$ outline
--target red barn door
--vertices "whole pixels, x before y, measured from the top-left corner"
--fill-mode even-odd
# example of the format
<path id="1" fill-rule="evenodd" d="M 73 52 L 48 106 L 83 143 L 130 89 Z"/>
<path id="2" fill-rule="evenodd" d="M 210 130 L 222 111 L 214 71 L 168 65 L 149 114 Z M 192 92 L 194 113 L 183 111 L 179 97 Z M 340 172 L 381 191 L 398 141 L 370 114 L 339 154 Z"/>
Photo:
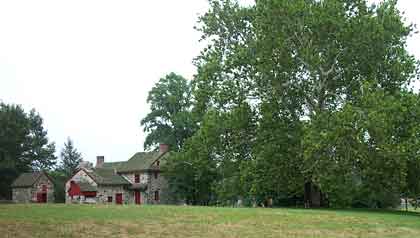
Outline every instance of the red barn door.
<path id="1" fill-rule="evenodd" d="M 74 196 L 78 196 L 82 195 L 81 189 L 80 188 L 78 184 L 77 184 L 73 181 L 71 181 L 69 190 L 68 191 L 68 195 L 72 197 Z"/>
<path id="2" fill-rule="evenodd" d="M 117 193 L 116 196 L 116 204 L 122 204 L 123 200 L 122 197 L 122 193 Z"/>
<path id="3" fill-rule="evenodd" d="M 47 201 L 47 193 L 42 193 L 42 203 L 46 203 Z"/>
<path id="4" fill-rule="evenodd" d="M 37 203 L 41 203 L 42 199 L 42 194 L 41 193 L 37 193 Z"/>
<path id="5" fill-rule="evenodd" d="M 140 191 L 135 191 L 135 204 L 141 204 L 141 196 Z"/>
<path id="6" fill-rule="evenodd" d="M 46 203 L 47 201 L 47 193 L 37 193 L 37 202 L 40 203 Z"/>

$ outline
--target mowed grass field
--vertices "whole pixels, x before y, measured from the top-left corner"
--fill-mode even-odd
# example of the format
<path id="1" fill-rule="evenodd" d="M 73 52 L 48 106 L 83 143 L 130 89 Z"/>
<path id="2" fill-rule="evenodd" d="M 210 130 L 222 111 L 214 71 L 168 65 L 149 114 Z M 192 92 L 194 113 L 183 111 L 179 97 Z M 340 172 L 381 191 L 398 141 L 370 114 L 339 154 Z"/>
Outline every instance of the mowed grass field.
<path id="1" fill-rule="evenodd" d="M 85 237 L 180 237 L 184 238 L 189 237 L 211 238 L 228 237 L 317 237 L 321 238 L 336 237 L 381 237 L 406 238 L 420 237 L 420 213 L 413 212 L 350 210 L 318 210 L 296 209 L 231 208 L 173 206 L 138 206 L 78 205 L 44 205 L 32 204 L 30 205 L 0 205 L 0 237 Z"/>

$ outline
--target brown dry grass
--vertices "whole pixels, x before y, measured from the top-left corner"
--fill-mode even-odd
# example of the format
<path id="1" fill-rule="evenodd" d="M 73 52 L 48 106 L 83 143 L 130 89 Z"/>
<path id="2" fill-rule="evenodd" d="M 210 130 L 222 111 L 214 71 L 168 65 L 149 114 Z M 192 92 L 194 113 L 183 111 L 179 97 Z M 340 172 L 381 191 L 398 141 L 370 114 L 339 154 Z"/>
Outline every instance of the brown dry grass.
<path id="1" fill-rule="evenodd" d="M 52 237 L 125 237 L 172 237 L 176 238 L 195 237 L 203 238 L 264 237 L 283 237 L 287 238 L 296 237 L 326 238 L 333 237 L 353 238 L 362 237 L 392 237 L 405 238 L 420 237 L 420 214 L 412 213 L 365 211 L 306 210 L 292 209 L 239 209 L 192 207 L 148 206 L 137 207 L 131 206 L 116 207 L 112 206 L 81 206 L 49 205 L 45 206 L 31 205 L 5 205 L 0 207 L 0 237 L 14 238 L 39 237 L 47 238 Z"/>

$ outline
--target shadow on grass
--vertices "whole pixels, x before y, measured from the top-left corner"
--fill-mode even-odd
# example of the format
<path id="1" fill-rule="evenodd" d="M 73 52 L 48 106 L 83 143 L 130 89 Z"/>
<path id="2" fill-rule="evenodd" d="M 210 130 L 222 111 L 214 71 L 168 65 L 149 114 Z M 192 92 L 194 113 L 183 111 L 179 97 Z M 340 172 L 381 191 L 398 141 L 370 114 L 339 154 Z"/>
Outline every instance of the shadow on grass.
<path id="1" fill-rule="evenodd" d="M 401 210 L 383 209 L 377 209 L 359 208 L 345 209 L 325 208 L 321 208 L 319 209 L 314 209 L 312 210 L 330 211 L 339 212 L 358 213 L 363 213 L 378 214 L 389 215 L 408 216 L 419 217 L 420 219 L 420 210 L 418 211 L 405 211 Z"/>

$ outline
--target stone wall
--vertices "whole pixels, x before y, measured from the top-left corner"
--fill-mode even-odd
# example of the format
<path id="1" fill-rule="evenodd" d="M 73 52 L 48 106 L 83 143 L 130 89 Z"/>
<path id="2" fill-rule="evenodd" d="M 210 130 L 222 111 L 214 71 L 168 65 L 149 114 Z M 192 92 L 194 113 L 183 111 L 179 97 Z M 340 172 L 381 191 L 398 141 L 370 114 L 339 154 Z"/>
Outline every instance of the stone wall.
<path id="1" fill-rule="evenodd" d="M 99 203 L 108 204 L 116 204 L 116 194 L 118 193 L 122 193 L 123 199 L 123 204 L 127 204 L 134 203 L 134 197 L 133 199 L 134 194 L 130 194 L 130 191 L 126 190 L 123 186 L 98 186 L 97 197 L 97 202 Z M 108 197 L 112 197 L 112 202 L 110 203 L 108 201 Z"/>
<path id="2" fill-rule="evenodd" d="M 138 172 L 122 173 L 121 175 L 129 181 L 130 183 L 135 184 L 145 184 L 149 186 L 150 182 L 151 178 L 152 180 L 150 173 L 142 171 L 143 172 Z M 140 191 L 140 198 L 141 204 L 150 204 L 149 194 L 146 189 L 146 191 Z M 135 204 L 135 192 L 130 190 L 127 193 L 128 202 L 131 204 Z M 140 179 L 139 183 L 135 183 L 135 175 L 139 173 Z"/>
<path id="3" fill-rule="evenodd" d="M 123 176 L 129 181 L 134 184 L 135 180 L 135 174 L 140 174 L 140 184 L 147 184 L 147 188 L 146 191 L 141 191 L 141 204 L 171 204 L 175 203 L 173 196 L 171 196 L 166 179 L 162 175 L 160 171 L 158 171 L 156 167 L 156 171 L 139 172 L 135 172 L 120 174 Z M 130 204 L 135 204 L 134 191 L 127 191 L 128 200 Z M 159 199 L 157 202 L 155 199 L 155 193 L 157 190 L 159 193 Z M 157 178 L 155 178 L 155 173 L 157 173 Z"/>
<path id="4" fill-rule="evenodd" d="M 32 197 L 31 192 L 32 189 L 30 188 L 13 188 L 12 191 L 12 198 L 13 202 L 18 203 L 27 203 L 31 202 Z"/>
<path id="5" fill-rule="evenodd" d="M 161 173 L 162 172 L 157 172 L 157 177 L 156 179 L 155 174 L 156 172 L 151 171 L 153 172 L 149 172 L 150 181 L 149 179 L 148 184 L 148 185 L 146 193 L 148 202 L 148 204 L 175 204 L 176 202 L 174 197 L 171 193 L 167 181 Z M 159 199 L 157 202 L 155 199 L 155 192 L 158 191 L 159 193 Z"/>
<path id="6" fill-rule="evenodd" d="M 121 173 L 122 176 L 127 179 L 130 183 L 135 184 L 135 175 L 138 174 L 139 174 L 140 178 L 140 183 L 145 184 L 147 184 L 149 179 L 149 174 L 145 172 L 132 172 L 128 173 Z"/>
<path id="7" fill-rule="evenodd" d="M 177 200 L 175 194 L 172 194 L 167 181 L 160 171 L 160 165 L 164 164 L 166 159 L 169 157 L 169 153 L 165 153 L 165 154 L 152 164 L 150 168 L 153 171 L 148 172 L 149 176 L 148 186 L 147 191 L 148 200 L 149 204 L 180 204 L 180 201 Z M 159 191 L 159 201 L 155 201 L 155 191 Z M 157 180 L 155 177 L 155 170 L 158 174 Z"/>

